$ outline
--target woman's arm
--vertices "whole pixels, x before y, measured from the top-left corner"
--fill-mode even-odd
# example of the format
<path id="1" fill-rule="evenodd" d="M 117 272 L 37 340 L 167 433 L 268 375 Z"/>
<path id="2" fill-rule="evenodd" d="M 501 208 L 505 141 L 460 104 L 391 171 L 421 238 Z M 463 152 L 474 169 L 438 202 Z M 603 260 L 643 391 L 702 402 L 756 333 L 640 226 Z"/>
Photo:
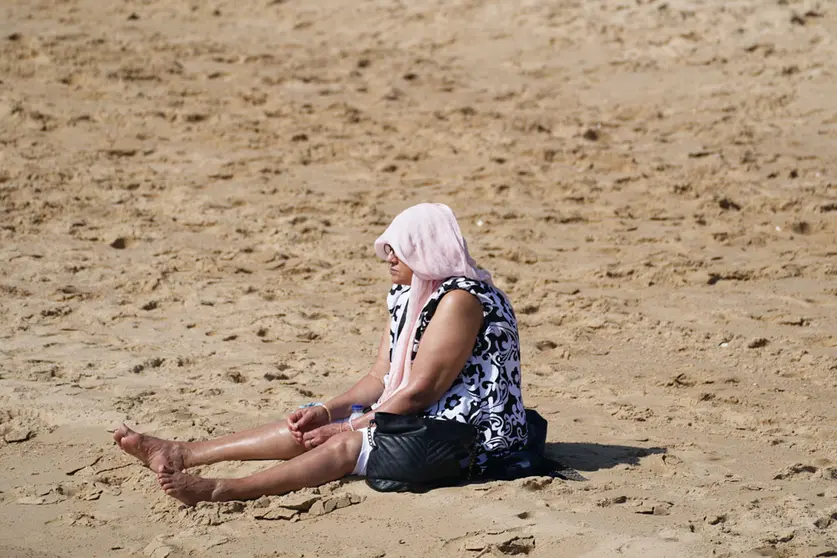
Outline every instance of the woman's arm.
<path id="1" fill-rule="evenodd" d="M 446 295 L 441 301 L 422 338 L 419 351 L 412 365 L 410 384 L 375 410 L 399 414 L 410 414 L 420 412 L 440 399 L 451 386 L 472 353 L 478 334 L 483 322 L 483 312 L 482 305 L 476 297 L 464 291 L 458 290 Z M 355 429 L 367 426 L 374 413 L 368 413 L 352 422 Z"/>

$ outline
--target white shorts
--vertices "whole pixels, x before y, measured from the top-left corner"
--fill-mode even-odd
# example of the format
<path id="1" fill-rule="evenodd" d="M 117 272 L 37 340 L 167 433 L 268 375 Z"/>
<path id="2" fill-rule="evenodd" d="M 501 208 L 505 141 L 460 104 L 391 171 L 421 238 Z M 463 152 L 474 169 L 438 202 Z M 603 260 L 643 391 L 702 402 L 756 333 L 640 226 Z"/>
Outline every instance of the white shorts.
<path id="1" fill-rule="evenodd" d="M 355 468 L 352 472 L 352 475 L 362 476 L 366 475 L 367 464 L 371 450 L 372 449 L 369 443 L 368 434 L 368 427 L 356 430 L 362 434 L 362 445 Z"/>

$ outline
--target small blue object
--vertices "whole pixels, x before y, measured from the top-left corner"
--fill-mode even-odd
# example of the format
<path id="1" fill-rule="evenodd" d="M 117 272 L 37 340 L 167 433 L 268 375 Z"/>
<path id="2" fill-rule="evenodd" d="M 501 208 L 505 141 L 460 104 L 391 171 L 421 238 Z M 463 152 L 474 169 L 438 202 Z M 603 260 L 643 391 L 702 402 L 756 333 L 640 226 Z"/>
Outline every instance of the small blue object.
<path id="1" fill-rule="evenodd" d="M 349 419 L 351 421 L 357 418 L 362 417 L 364 413 L 363 410 L 363 405 L 359 404 L 353 404 L 351 407 L 351 411 Z"/>
<path id="2" fill-rule="evenodd" d="M 311 403 L 304 404 L 299 406 L 299 408 L 307 408 L 315 406 L 321 406 L 324 404 L 320 402 L 309 402 Z"/>

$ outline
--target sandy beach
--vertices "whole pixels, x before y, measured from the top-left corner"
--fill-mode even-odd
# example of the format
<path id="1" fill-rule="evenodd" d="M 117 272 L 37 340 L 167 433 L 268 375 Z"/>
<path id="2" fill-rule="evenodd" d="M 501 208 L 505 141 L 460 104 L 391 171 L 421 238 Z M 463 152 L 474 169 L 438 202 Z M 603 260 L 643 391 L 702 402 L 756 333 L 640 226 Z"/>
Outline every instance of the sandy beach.
<path id="1" fill-rule="evenodd" d="M 491 557 L 837 557 L 837 4 L 822 0 L 379 1 L 7 0 L 0 5 L 0 556 L 12 558 L 104 557 Z M 371 245 L 398 211 L 423 201 L 445 202 L 455 210 L 474 257 L 512 298 L 520 322 L 525 403 L 550 420 L 549 453 L 589 479 L 583 483 L 544 478 L 482 483 L 415 494 L 378 494 L 356 478 L 282 497 L 185 508 L 161 492 L 152 473 L 114 447 L 110 432 L 123 421 L 144 432 L 187 441 L 216 436 L 285 417 L 296 406 L 337 394 L 368 371 L 385 320 L 388 274 Z M 221 463 L 196 470 L 204 476 L 242 476 L 272 463 Z"/>

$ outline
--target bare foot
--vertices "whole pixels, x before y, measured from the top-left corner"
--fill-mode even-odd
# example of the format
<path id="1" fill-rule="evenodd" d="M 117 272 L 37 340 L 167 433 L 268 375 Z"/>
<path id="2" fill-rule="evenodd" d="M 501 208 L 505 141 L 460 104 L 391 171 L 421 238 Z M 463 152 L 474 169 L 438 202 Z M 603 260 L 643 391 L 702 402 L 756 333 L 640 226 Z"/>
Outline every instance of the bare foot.
<path id="1" fill-rule="evenodd" d="M 202 501 L 212 501 L 214 498 L 214 493 L 219 483 L 217 479 L 206 479 L 198 476 L 171 470 L 165 470 L 157 474 L 159 484 L 163 489 L 167 495 L 177 499 L 189 506 L 193 506 Z"/>
<path id="2" fill-rule="evenodd" d="M 113 438 L 123 451 L 135 457 L 152 470 L 158 473 L 165 470 L 181 471 L 187 467 L 188 450 L 181 443 L 164 440 L 135 432 L 123 424 L 114 433 Z"/>

